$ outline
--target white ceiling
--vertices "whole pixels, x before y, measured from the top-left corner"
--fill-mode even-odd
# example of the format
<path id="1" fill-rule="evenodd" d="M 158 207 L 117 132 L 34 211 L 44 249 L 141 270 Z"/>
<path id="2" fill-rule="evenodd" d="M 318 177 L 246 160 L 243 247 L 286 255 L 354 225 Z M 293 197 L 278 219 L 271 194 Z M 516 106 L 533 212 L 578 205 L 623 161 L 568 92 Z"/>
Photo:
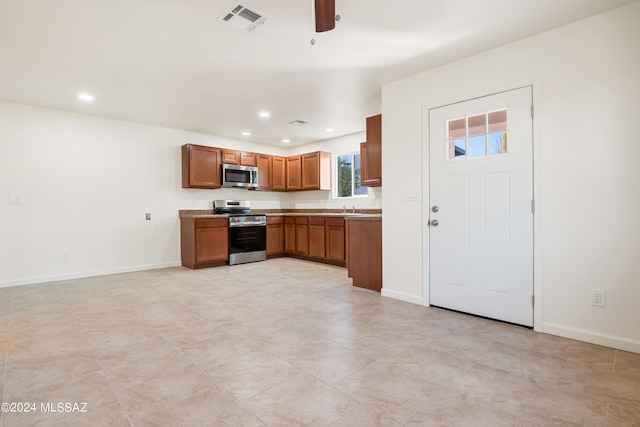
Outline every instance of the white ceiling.
<path id="1" fill-rule="evenodd" d="M 290 146 L 363 131 L 366 117 L 380 112 L 380 88 L 383 84 L 636 1 L 632 0 L 336 0 L 336 13 L 342 17 L 333 31 L 317 34 L 313 31 L 312 0 L 242 0 L 243 4 L 271 18 L 253 33 L 245 33 L 217 19 L 237 3 L 227 0 L 0 0 L 0 100 L 43 106 L 280 146 L 282 138 L 291 138 Z M 75 97 L 80 91 L 94 94 L 95 102 L 82 102 Z M 267 120 L 257 115 L 264 109 L 272 114 Z M 289 125 L 294 120 L 308 121 L 306 126 Z M 251 131 L 251 136 L 240 136 L 243 130 Z"/>

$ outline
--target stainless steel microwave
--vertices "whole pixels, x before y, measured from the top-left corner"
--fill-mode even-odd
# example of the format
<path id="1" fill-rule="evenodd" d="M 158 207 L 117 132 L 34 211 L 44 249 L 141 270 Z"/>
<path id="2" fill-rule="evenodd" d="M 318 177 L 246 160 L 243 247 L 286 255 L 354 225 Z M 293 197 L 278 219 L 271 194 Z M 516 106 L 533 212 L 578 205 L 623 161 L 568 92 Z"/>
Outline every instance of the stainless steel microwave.
<path id="1" fill-rule="evenodd" d="M 258 188 L 258 168 L 253 166 L 246 166 L 230 164 L 222 164 L 222 187 Z"/>

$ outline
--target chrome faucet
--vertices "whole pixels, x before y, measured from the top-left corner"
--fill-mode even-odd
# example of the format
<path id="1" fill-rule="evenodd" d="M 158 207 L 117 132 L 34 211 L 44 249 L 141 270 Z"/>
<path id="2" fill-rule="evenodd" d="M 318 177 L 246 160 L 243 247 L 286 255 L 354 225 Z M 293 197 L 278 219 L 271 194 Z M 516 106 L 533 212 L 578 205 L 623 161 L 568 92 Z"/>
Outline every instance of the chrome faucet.
<path id="1" fill-rule="evenodd" d="M 352 213 L 355 214 L 356 213 L 356 209 L 355 206 L 352 206 Z"/>
<path id="2" fill-rule="evenodd" d="M 343 214 L 346 214 L 347 212 L 347 210 L 346 205 L 343 205 Z"/>

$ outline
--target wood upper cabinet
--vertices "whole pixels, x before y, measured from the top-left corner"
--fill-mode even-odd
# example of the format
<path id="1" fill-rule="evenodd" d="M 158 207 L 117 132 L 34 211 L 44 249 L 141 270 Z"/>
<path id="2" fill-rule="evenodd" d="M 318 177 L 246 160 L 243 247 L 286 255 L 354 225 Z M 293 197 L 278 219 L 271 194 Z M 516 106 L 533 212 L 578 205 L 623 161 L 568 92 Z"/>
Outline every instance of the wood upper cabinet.
<path id="1" fill-rule="evenodd" d="M 246 152 L 237 150 L 223 149 L 222 152 L 222 163 L 230 164 L 234 164 L 248 166 L 257 166 L 256 155 L 255 153 Z"/>
<path id="2" fill-rule="evenodd" d="M 268 155 L 262 154 L 256 154 L 256 161 L 258 169 L 258 189 L 267 190 L 272 190 L 272 157 Z"/>
<path id="3" fill-rule="evenodd" d="M 272 171 L 271 186 L 271 190 L 278 191 L 285 191 L 287 183 L 286 180 L 286 158 L 278 156 L 271 156 L 271 167 Z"/>
<path id="4" fill-rule="evenodd" d="M 191 268 L 209 267 L 209 266 L 225 264 L 228 259 L 228 218 L 181 218 L 181 255 L 182 265 Z"/>
<path id="5" fill-rule="evenodd" d="M 367 142 L 360 144 L 362 185 L 373 187 L 382 186 L 382 168 L 381 170 L 382 156 L 381 145 L 382 117 L 380 114 L 366 119 L 366 134 Z"/>
<path id="6" fill-rule="evenodd" d="M 298 190 L 302 190 L 302 155 L 297 155 L 295 156 L 290 156 L 286 158 L 286 191 Z"/>
<path id="7" fill-rule="evenodd" d="M 325 218 L 321 217 L 309 217 L 309 226 L 308 230 L 309 236 L 309 250 L 308 255 L 311 257 L 320 258 L 324 259 L 326 255 L 325 248 Z"/>
<path id="8" fill-rule="evenodd" d="M 266 248 L 267 256 L 274 256 L 284 254 L 284 221 L 282 216 L 267 216 L 266 237 Z"/>
<path id="9" fill-rule="evenodd" d="M 182 188 L 220 188 L 221 184 L 221 150 L 217 148 L 190 144 L 186 144 L 181 147 L 182 165 Z"/>
<path id="10" fill-rule="evenodd" d="M 331 154 L 327 152 L 323 152 L 319 151 L 302 155 L 302 190 L 331 190 Z"/>

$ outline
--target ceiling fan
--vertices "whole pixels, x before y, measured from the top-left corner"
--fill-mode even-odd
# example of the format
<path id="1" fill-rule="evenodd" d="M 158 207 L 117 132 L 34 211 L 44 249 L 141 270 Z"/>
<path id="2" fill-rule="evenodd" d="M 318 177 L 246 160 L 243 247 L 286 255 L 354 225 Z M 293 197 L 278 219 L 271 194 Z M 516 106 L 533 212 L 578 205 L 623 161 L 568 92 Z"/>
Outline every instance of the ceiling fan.
<path id="1" fill-rule="evenodd" d="M 316 32 L 323 32 L 331 30 L 335 28 L 336 17 L 335 10 L 335 0 L 315 0 L 315 16 Z"/>

